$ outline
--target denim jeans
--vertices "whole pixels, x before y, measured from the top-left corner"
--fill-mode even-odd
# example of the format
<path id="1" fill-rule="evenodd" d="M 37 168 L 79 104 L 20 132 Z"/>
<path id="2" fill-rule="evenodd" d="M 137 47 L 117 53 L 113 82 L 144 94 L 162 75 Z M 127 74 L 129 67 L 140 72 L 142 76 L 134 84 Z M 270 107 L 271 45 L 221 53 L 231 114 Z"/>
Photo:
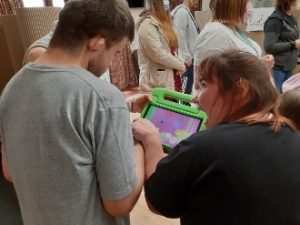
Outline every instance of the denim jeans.
<path id="1" fill-rule="evenodd" d="M 182 76 L 183 89 L 184 93 L 189 94 L 193 93 L 192 92 L 193 85 L 194 81 L 193 68 L 193 63 L 191 66 L 187 67 L 187 70 L 186 71 Z"/>
<path id="2" fill-rule="evenodd" d="M 275 83 L 277 88 L 280 92 L 281 94 L 282 90 L 282 86 L 285 81 L 291 76 L 292 72 L 290 71 L 284 71 L 277 69 L 274 68 L 273 71 L 273 75 Z"/>

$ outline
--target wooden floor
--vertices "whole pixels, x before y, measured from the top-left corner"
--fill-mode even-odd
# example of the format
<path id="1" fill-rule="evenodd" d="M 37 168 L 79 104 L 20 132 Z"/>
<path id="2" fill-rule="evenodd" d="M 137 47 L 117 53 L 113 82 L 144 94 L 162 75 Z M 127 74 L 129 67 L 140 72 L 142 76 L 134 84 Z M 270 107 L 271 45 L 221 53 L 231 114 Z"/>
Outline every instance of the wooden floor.
<path id="1" fill-rule="evenodd" d="M 142 193 L 137 204 L 134 209 L 130 215 L 131 221 L 131 225 L 178 225 L 180 224 L 179 219 L 169 219 L 158 215 L 153 213 L 149 210 L 145 201 L 144 195 L 143 191 Z"/>

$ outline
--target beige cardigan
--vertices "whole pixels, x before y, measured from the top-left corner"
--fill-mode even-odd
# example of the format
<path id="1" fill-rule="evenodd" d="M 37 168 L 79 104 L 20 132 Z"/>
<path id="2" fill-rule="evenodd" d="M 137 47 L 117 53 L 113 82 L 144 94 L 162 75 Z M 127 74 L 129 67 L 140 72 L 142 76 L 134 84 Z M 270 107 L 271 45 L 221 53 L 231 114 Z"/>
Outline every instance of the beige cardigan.
<path id="1" fill-rule="evenodd" d="M 137 24 L 138 42 L 139 40 L 138 55 L 140 72 L 139 83 L 139 91 L 144 92 L 151 92 L 152 88 L 159 87 L 164 87 L 169 89 L 174 90 L 174 75 L 173 69 L 182 70 L 185 64 L 176 57 L 172 55 L 169 43 L 157 21 L 154 17 L 150 16 L 145 16 L 140 19 Z"/>

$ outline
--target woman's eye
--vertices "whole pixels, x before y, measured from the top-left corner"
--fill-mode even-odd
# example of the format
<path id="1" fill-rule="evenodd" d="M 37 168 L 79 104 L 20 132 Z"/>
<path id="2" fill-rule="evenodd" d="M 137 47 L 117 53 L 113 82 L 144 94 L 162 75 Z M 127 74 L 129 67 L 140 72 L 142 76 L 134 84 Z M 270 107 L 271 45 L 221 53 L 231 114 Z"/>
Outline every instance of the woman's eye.
<path id="1" fill-rule="evenodd" d="M 203 80 L 201 80 L 200 83 L 200 87 L 201 89 L 206 87 L 206 82 Z"/>

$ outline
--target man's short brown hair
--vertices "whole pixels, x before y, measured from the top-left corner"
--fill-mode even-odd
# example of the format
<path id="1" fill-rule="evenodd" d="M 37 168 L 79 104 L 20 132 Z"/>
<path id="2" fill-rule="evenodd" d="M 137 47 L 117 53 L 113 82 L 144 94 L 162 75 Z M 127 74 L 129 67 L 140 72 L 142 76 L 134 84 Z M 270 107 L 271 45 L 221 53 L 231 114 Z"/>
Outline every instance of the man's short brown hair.
<path id="1" fill-rule="evenodd" d="M 134 21 L 127 3 L 125 0 L 72 0 L 65 4 L 64 8 L 61 10 L 58 23 L 48 47 L 61 47 L 70 49 L 70 50 L 79 48 L 88 40 L 94 37 L 99 36 L 103 37 L 106 41 L 106 46 L 107 48 L 127 37 L 131 42 L 134 37 Z"/>

